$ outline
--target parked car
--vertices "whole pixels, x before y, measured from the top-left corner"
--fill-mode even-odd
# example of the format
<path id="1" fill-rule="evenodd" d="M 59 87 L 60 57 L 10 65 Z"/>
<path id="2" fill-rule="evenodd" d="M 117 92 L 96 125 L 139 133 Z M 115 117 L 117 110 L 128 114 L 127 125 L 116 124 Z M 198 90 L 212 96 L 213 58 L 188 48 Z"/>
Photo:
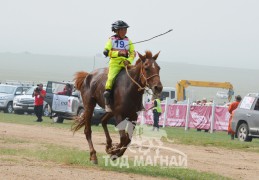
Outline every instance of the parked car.
<path id="1" fill-rule="evenodd" d="M 75 87 L 74 86 L 72 82 L 66 82 L 48 81 L 46 91 L 46 95 L 45 100 L 49 105 L 51 113 L 50 117 L 54 119 L 52 120 L 57 123 L 63 123 L 64 119 L 72 120 L 75 116 L 79 116 L 83 114 L 84 110 L 82 99 L 80 92 L 74 89 L 72 91 L 72 95 L 70 96 L 66 95 L 62 95 L 57 92 L 62 92 L 64 88 L 67 83 L 70 83 L 71 87 Z M 96 106 L 93 115 L 91 122 L 95 125 L 99 125 L 101 116 L 105 114 L 104 110 L 98 106 Z M 115 123 L 114 119 L 110 119 L 108 123 Z"/>
<path id="2" fill-rule="evenodd" d="M 235 132 L 235 137 L 236 137 L 241 141 L 252 141 L 253 138 L 259 138 L 259 94 L 257 93 L 251 93 L 246 96 L 243 99 L 240 103 L 237 109 L 234 111 L 232 120 L 231 127 Z"/>
<path id="3" fill-rule="evenodd" d="M 98 105 L 95 106 L 97 107 L 95 107 L 91 121 L 92 124 L 97 126 L 102 122 L 100 121 L 102 116 L 106 113 L 105 110 Z M 116 125 L 115 124 L 115 120 L 116 119 L 112 118 L 108 120 L 108 124 Z"/>
<path id="4" fill-rule="evenodd" d="M 34 97 L 32 97 L 34 90 L 37 86 L 34 86 L 32 87 L 26 91 L 24 95 L 19 95 L 15 97 L 13 101 L 13 105 L 14 113 L 17 114 L 24 114 L 25 112 L 30 113 L 34 113 Z M 49 111 L 48 105 L 44 100 L 43 109 L 43 115 L 45 116 L 49 116 L 50 112 Z"/>
<path id="5" fill-rule="evenodd" d="M 28 90 L 31 86 L 19 85 L 14 85 L 0 84 L 0 110 L 4 110 L 5 113 L 12 113 L 13 111 L 13 102 L 14 98 L 18 95 L 21 95 Z"/>

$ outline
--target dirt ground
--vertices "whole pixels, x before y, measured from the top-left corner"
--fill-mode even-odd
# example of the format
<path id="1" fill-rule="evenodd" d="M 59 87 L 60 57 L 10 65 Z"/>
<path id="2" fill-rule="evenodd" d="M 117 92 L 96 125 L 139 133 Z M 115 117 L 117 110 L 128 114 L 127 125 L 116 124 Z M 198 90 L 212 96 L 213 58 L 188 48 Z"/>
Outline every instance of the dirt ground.
<path id="1" fill-rule="evenodd" d="M 187 155 L 187 168 L 197 170 L 203 172 L 211 172 L 235 179 L 257 179 L 259 170 L 259 157 L 257 153 L 239 151 L 235 150 L 230 150 L 211 147 L 205 147 L 185 145 L 173 144 L 165 144 L 164 146 L 181 151 Z M 73 179 L 71 178 L 80 179 L 106 179 L 158 179 L 140 175 L 121 173 L 117 172 L 105 171 L 93 168 L 84 168 L 58 164 L 51 162 L 36 162 L 33 160 L 26 158 L 16 160 L 11 156 L 6 156 L 0 155 L 0 175 L 1 179 Z M 79 132 L 73 135 L 71 131 L 50 127 L 11 124 L 7 123 L 0 123 L 0 138 L 16 138 L 27 139 L 31 141 L 47 143 L 57 144 L 69 147 L 75 147 L 84 150 L 88 150 L 88 146 L 83 133 Z M 103 133 L 93 132 L 93 141 L 97 152 L 105 153 L 105 137 Z M 134 156 L 130 150 L 127 150 L 125 154 L 130 157 Z M 112 139 L 119 141 L 118 140 L 118 136 L 112 134 Z M 170 153 L 165 150 L 160 153 L 166 155 Z M 26 148 L 33 148 L 33 144 L 32 144 Z M 3 148 L 4 144 L 0 144 L 0 148 Z"/>

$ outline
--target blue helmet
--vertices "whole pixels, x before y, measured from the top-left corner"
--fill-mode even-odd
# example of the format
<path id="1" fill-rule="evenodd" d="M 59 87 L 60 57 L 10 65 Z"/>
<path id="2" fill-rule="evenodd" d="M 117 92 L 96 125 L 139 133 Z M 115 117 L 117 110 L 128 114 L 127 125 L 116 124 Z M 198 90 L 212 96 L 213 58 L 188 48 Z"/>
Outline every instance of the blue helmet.
<path id="1" fill-rule="evenodd" d="M 127 23 L 121 20 L 119 20 L 117 21 L 112 24 L 112 29 L 111 27 L 112 31 L 113 31 L 123 28 L 128 28 L 129 26 Z"/>

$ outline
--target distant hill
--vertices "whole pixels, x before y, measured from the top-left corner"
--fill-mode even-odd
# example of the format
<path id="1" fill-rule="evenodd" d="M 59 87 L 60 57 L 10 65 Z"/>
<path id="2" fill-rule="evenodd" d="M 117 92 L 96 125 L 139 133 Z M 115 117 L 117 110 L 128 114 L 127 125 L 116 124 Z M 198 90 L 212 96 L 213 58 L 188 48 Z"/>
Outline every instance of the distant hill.
<path id="1" fill-rule="evenodd" d="M 55 80 L 59 81 L 68 80 L 72 80 L 75 72 L 80 71 L 91 71 L 95 68 L 108 67 L 108 58 L 98 57 L 78 57 L 68 56 L 46 55 L 42 55 L 27 53 L 0 53 L 0 81 L 11 80 L 17 80 L 42 81 Z M 231 82 L 233 85 L 235 90 L 235 94 L 239 94 L 243 96 L 249 92 L 258 92 L 258 85 L 255 81 L 259 75 L 259 71 L 247 69 L 229 68 L 210 66 L 205 66 L 189 64 L 179 63 L 164 62 L 157 60 L 161 68 L 161 80 L 164 86 L 175 86 L 176 82 L 182 79 L 191 80 L 226 82 Z M 217 91 L 224 91 L 224 90 L 212 88 L 204 88 L 188 87 L 189 92 L 197 99 L 204 97 L 210 99 L 214 98 Z"/>

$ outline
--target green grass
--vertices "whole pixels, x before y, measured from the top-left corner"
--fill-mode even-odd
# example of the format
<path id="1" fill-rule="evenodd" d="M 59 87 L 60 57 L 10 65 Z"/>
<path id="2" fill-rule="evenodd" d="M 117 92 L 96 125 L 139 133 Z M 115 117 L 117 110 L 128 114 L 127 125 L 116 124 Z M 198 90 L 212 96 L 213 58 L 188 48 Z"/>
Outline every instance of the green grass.
<path id="1" fill-rule="evenodd" d="M 217 131 L 213 133 L 207 133 L 203 131 L 196 131 L 196 129 L 191 129 L 187 131 L 184 130 L 184 128 L 171 127 L 167 127 L 164 129 L 166 132 L 169 140 L 174 140 L 176 144 L 177 143 L 189 145 L 203 146 L 206 147 L 217 147 L 229 149 L 233 149 L 249 151 L 255 152 L 259 153 L 259 139 L 254 138 L 252 142 L 242 142 L 237 139 L 233 140 L 230 140 L 230 136 L 224 131 Z"/>
<path id="2" fill-rule="evenodd" d="M 29 148 L 25 149 L 21 148 L 11 149 L 10 147 L 0 149 L 0 156 L 5 155 L 10 155 L 15 157 L 28 158 L 33 158 L 37 160 L 44 161 L 50 161 L 62 164 L 73 166 L 78 166 L 88 168 L 96 168 L 102 170 L 106 170 L 127 173 L 139 174 L 148 176 L 157 177 L 162 177 L 174 179 L 229 179 L 222 176 L 215 174 L 211 173 L 199 172 L 194 170 L 190 170 L 185 168 L 164 168 L 149 166 L 138 166 L 140 167 L 133 166 L 134 162 L 131 160 L 129 160 L 129 167 L 111 166 L 111 163 L 105 164 L 105 159 L 103 158 L 104 154 L 98 154 L 99 159 L 98 160 L 98 165 L 94 165 L 89 162 L 89 152 L 79 150 L 75 148 L 70 148 L 51 144 L 43 143 L 38 143 L 37 145 L 42 148 L 37 148 L 37 147 L 33 149 Z M 6 140 L 8 145 L 14 142 L 18 142 L 19 140 L 9 138 Z M 7 159 L 3 157 L 3 161 L 11 160 L 10 157 Z"/>
<path id="3" fill-rule="evenodd" d="M 9 114 L 1 113 L 0 111 L 0 122 L 13 123 L 18 124 L 31 125 L 35 125 L 48 127 L 52 127 L 66 129 L 70 130 L 73 123 L 73 120 L 64 120 L 64 122 L 62 123 L 53 123 L 53 120 L 48 117 L 43 117 L 43 121 L 39 123 L 40 122 L 33 122 L 37 119 L 36 116 L 30 115 L 23 115 Z M 100 124 L 99 126 L 93 125 L 92 127 L 92 131 L 97 132 L 104 132 L 102 127 Z M 108 125 L 108 128 L 111 133 L 115 133 L 116 132 L 113 125 Z M 83 129 L 82 127 L 81 131 Z"/>
<path id="4" fill-rule="evenodd" d="M 161 128 L 161 130 L 165 130 L 167 135 L 168 139 L 174 140 L 174 143 L 190 145 L 202 146 L 207 147 L 216 147 L 230 149 L 235 149 L 239 150 L 255 152 L 259 153 L 259 139 L 254 138 L 252 142 L 242 142 L 237 139 L 233 140 L 235 141 L 230 140 L 230 136 L 228 136 L 226 132 L 222 131 L 218 131 L 213 133 L 206 133 L 203 131 L 199 132 L 194 129 L 191 129 L 187 131 L 180 127 L 168 127 L 164 128 Z M 40 123 L 36 122 L 32 122 L 35 120 L 35 116 L 27 115 L 22 115 L 8 114 L 0 113 L 0 122 L 5 122 L 10 123 L 43 126 L 61 128 L 70 130 L 73 122 L 72 120 L 65 120 L 63 124 L 55 123 L 48 117 L 43 117 L 43 122 Z M 97 132 L 103 132 L 103 129 L 101 125 L 97 126 L 93 125 L 92 127 L 92 131 Z M 119 133 L 115 129 L 113 125 L 108 125 L 110 133 Z M 84 129 L 82 127 L 81 131 Z"/>

